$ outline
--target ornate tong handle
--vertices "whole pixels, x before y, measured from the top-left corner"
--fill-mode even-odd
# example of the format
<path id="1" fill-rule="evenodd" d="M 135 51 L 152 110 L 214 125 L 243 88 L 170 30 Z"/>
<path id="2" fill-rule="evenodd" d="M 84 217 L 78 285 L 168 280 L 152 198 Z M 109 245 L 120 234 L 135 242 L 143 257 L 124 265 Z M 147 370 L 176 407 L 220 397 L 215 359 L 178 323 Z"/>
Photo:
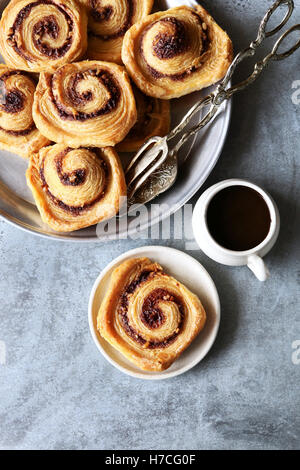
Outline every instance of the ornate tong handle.
<path id="1" fill-rule="evenodd" d="M 230 81 L 238 65 L 244 60 L 255 55 L 258 48 L 266 38 L 273 36 L 283 28 L 290 18 L 294 9 L 294 0 L 277 0 L 266 13 L 260 24 L 256 40 L 252 41 L 249 47 L 237 54 L 223 79 L 219 84 L 214 92 L 204 98 L 193 106 L 178 125 L 167 135 L 167 140 L 170 140 L 183 130 L 190 121 L 193 116 L 204 107 L 211 105 L 209 110 L 200 122 L 185 133 L 182 136 L 172 151 L 176 153 L 189 137 L 195 134 L 213 119 L 221 105 L 224 101 L 229 99 L 236 93 L 243 90 L 255 81 L 267 65 L 272 61 L 277 61 L 285 59 L 295 52 L 300 46 L 300 35 L 297 42 L 286 51 L 279 53 L 279 49 L 284 40 L 296 30 L 300 31 L 300 24 L 294 25 L 279 37 L 269 54 L 255 65 L 254 70 L 248 78 L 229 88 L 227 88 Z M 278 26 L 269 31 L 266 30 L 271 17 L 278 8 L 283 5 L 287 6 L 287 11 L 284 17 Z"/>

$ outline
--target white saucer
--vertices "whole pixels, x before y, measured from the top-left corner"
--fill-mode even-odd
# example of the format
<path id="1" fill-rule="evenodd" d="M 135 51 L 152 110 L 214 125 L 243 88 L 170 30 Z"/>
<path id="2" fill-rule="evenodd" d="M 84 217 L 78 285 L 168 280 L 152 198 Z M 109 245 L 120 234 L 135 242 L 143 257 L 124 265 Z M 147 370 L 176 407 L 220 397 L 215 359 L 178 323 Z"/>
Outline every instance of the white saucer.
<path id="1" fill-rule="evenodd" d="M 91 333 L 96 345 L 105 358 L 114 366 L 121 371 L 131 376 L 148 380 L 159 380 L 174 377 L 188 371 L 203 359 L 211 348 L 216 338 L 220 321 L 220 303 L 218 294 L 214 283 L 210 276 L 201 264 L 193 258 L 185 253 L 172 248 L 160 246 L 147 246 L 128 251 L 115 259 L 102 271 L 95 282 L 90 295 L 89 306 L 89 324 Z M 129 258 L 147 256 L 162 265 L 168 274 L 172 275 L 184 284 L 193 292 L 198 295 L 207 313 L 207 321 L 203 330 L 184 353 L 175 361 L 169 369 L 157 373 L 142 371 L 132 364 L 99 335 L 96 327 L 97 323 L 97 315 L 103 298 L 106 292 L 111 273 L 120 263 Z"/>

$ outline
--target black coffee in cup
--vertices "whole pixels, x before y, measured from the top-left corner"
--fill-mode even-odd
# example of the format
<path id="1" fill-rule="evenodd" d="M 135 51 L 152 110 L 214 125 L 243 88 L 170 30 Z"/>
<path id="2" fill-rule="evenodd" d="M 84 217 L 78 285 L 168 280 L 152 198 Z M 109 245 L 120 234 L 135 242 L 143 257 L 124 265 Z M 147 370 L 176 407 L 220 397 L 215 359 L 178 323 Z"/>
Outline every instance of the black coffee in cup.
<path id="1" fill-rule="evenodd" d="M 225 188 L 218 192 L 212 199 L 207 209 L 207 223 L 210 234 L 218 244 L 227 249 L 234 251 L 244 251 L 249 250 L 257 246 L 264 241 L 269 232 L 271 224 L 271 218 L 268 206 L 263 197 L 255 190 L 247 186 L 239 185 L 233 185 Z"/>

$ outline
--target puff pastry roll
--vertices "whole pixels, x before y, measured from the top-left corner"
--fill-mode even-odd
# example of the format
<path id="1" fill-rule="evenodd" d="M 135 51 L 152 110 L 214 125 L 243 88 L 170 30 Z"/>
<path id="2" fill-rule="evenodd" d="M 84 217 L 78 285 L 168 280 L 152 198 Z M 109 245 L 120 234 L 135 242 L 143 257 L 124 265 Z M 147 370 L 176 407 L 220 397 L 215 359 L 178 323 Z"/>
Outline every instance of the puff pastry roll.
<path id="1" fill-rule="evenodd" d="M 190 7 L 183 6 L 150 15 L 131 27 L 127 32 L 124 38 L 122 50 L 122 59 L 131 77 L 139 88 L 147 95 L 164 99 L 179 97 L 211 85 L 223 78 L 232 60 L 232 44 L 227 34 L 217 25 L 213 19 L 201 6 Z"/>
<path id="2" fill-rule="evenodd" d="M 66 144 L 71 147 L 88 146 L 102 147 L 113 146 L 123 140 L 136 121 L 137 117 L 136 105 L 131 85 L 124 67 L 106 62 L 85 61 L 64 65 L 52 74 L 42 73 L 36 90 L 33 111 L 34 121 L 42 133 L 54 142 Z"/>
<path id="3" fill-rule="evenodd" d="M 51 142 L 42 135 L 36 127 L 32 115 L 32 107 L 36 83 L 32 76 L 26 72 L 10 69 L 4 65 L 0 65 L 0 148 L 16 153 L 24 157 L 28 157 L 29 153 L 37 151 Z"/>
<path id="4" fill-rule="evenodd" d="M 83 6 L 76 0 L 12 0 L 4 10 L 0 24 L 0 49 L 5 61 L 9 66 L 23 70 L 37 72 L 53 70 L 59 66 L 80 58 L 85 52 L 87 45 L 87 15 Z"/>
<path id="5" fill-rule="evenodd" d="M 121 64 L 121 51 L 123 38 L 127 30 L 135 23 L 141 20 L 151 12 L 154 0 L 80 0 L 87 7 L 88 13 L 88 45 L 87 56 L 91 59 L 101 60 L 115 62 Z"/>
<path id="6" fill-rule="evenodd" d="M 206 321 L 206 313 L 199 299 L 183 285 L 175 279 L 165 273 L 160 265 L 152 262 L 147 258 L 134 258 L 124 262 L 113 271 L 107 293 L 101 305 L 98 316 L 97 325 L 100 335 L 142 370 L 160 371 L 168 368 L 190 344 L 203 328 Z"/>
<path id="7" fill-rule="evenodd" d="M 97 149 L 93 148 L 85 148 L 73 149 L 60 144 L 46 147 L 38 153 L 31 156 L 29 165 L 26 175 L 27 183 L 32 192 L 43 221 L 54 230 L 61 232 L 69 232 L 89 226 L 112 217 L 119 211 L 122 198 L 126 196 L 126 185 L 123 170 L 117 154 L 112 148 Z"/>
<path id="8" fill-rule="evenodd" d="M 118 151 L 125 152 L 135 152 L 144 144 L 147 139 L 153 136 L 164 136 L 170 131 L 170 102 L 166 100 L 161 100 L 147 96 L 134 86 L 133 88 L 137 109 L 137 121 L 136 123 L 125 138 L 117 147 Z"/>

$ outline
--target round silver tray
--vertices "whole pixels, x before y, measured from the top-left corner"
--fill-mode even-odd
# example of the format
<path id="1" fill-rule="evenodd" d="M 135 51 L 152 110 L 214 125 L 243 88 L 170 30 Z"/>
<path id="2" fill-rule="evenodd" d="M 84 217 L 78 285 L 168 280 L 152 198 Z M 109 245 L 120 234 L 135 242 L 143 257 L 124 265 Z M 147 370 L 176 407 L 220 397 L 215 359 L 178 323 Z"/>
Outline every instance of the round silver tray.
<path id="1" fill-rule="evenodd" d="M 231 103 L 226 101 L 221 112 L 213 123 L 205 129 L 191 142 L 183 148 L 179 158 L 182 162 L 189 155 L 187 161 L 181 165 L 178 179 L 171 189 L 152 201 L 156 206 L 160 205 L 161 210 L 152 211 L 148 210 L 143 214 L 139 213 L 128 218 L 129 228 L 117 228 L 115 238 L 133 234 L 136 230 L 135 218 L 138 217 L 139 230 L 143 230 L 169 216 L 186 203 L 201 187 L 213 169 L 221 153 L 226 137 L 230 121 Z M 96 230 L 97 226 L 92 226 L 85 229 L 70 233 L 56 233 L 43 223 L 36 207 L 31 193 L 26 184 L 25 173 L 28 162 L 20 157 L 0 149 L 0 217 L 17 227 L 37 235 L 59 240 L 78 241 L 78 242 L 103 240 Z M 194 103 L 199 100 L 199 96 L 211 92 L 208 88 L 201 93 L 195 93 L 179 99 L 173 100 L 171 104 L 172 120 L 173 127 Z M 176 1 L 161 1 L 161 7 L 165 8 L 177 5 Z M 0 0 L 0 12 L 2 12 L 8 0 Z M 181 3 L 192 3 L 181 1 Z"/>

